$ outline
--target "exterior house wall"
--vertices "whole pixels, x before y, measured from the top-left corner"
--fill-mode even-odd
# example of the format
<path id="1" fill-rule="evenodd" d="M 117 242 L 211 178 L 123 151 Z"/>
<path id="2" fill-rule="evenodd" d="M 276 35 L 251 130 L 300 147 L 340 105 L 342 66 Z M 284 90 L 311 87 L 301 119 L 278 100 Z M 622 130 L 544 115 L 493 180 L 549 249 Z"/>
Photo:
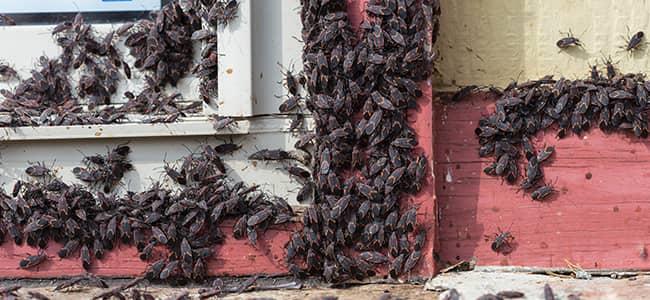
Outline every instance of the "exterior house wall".
<path id="1" fill-rule="evenodd" d="M 135 134 L 124 125 L 90 126 L 79 128 L 63 127 L 59 130 L 39 128 L 5 129 L 1 149 L 0 182 L 4 182 L 4 189 L 10 190 L 15 180 L 25 176 L 23 172 L 29 161 L 43 161 L 47 164 L 52 164 L 64 180 L 74 181 L 71 171 L 73 167 L 78 166 L 84 154 L 104 153 L 107 146 L 128 142 L 134 152 L 130 155 L 136 170 L 128 174 L 123 181 L 129 190 L 138 191 L 145 189 L 152 181 L 163 178 L 162 160 L 175 161 L 205 142 L 216 144 L 226 141 L 241 144 L 243 149 L 224 159 L 233 177 L 242 179 L 251 184 L 260 184 L 262 189 L 287 198 L 298 212 L 301 207 L 294 199 L 299 186 L 281 168 L 281 164 L 254 163 L 247 160 L 248 155 L 263 148 L 292 149 L 297 137 L 288 131 L 291 116 L 277 114 L 277 107 L 281 102 L 273 96 L 286 94 L 278 83 L 282 78 L 277 63 L 289 68 L 295 64 L 295 71 L 300 71 L 301 59 L 299 5 L 299 0 L 252 0 L 253 4 L 252 19 L 256 20 L 252 27 L 253 37 L 252 98 L 240 101 L 253 101 L 253 117 L 240 118 L 240 127 L 214 135 L 204 119 L 198 118 L 187 123 L 147 125 L 146 134 Z M 225 243 L 215 249 L 216 259 L 208 263 L 209 272 L 214 275 L 282 274 L 287 272 L 284 260 L 284 247 L 292 230 L 300 225 L 295 224 L 274 227 L 259 237 L 259 244 L 256 249 L 245 241 L 232 239 L 231 224 L 224 224 Z M 19 260 L 38 251 L 33 248 L 5 243 L 0 248 L 0 277 L 31 277 L 35 278 L 69 276 L 84 273 L 79 260 L 54 258 L 61 245 L 52 245 L 46 251 L 52 259 L 30 271 L 17 269 Z M 427 242 L 421 261 L 409 275 L 426 277 L 433 275 L 435 268 L 433 249 L 435 240 L 433 179 L 430 175 L 420 195 L 405 200 L 418 206 L 418 221 L 428 229 Z M 136 276 L 143 272 L 148 263 L 139 261 L 135 247 L 120 246 L 119 250 L 109 252 L 93 266 L 91 271 L 104 276 Z M 26 29 L 29 34 L 39 31 L 46 35 L 38 42 L 22 37 L 10 28 L 0 28 L 0 39 L 4 35 L 13 36 L 16 44 L 27 43 L 33 48 L 21 55 L 14 50 L 0 50 L 0 58 L 8 51 L 4 59 L 17 61 L 17 69 L 26 76 L 36 57 L 42 52 L 55 54 L 56 48 L 43 48 L 37 51 L 32 47 L 46 43 L 50 37 L 45 27 Z M 423 94 L 418 111 L 411 116 L 411 121 L 418 134 L 421 147 L 428 157 L 433 157 L 432 87 L 430 82 L 424 82 L 422 86 Z M 354 24 L 359 24 L 366 1 L 350 0 L 349 11 Z M 192 81 L 182 89 L 191 90 Z M 110 30 L 111 25 L 103 25 L 105 30 Z M 25 57 L 34 58 L 33 62 Z"/>

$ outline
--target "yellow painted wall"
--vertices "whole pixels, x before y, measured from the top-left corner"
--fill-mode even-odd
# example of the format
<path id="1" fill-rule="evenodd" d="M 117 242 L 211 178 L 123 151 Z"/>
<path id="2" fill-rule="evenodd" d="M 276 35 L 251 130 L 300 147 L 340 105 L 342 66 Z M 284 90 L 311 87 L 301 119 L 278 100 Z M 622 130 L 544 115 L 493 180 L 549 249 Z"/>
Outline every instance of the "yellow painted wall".
<path id="1" fill-rule="evenodd" d="M 442 11 L 440 36 L 437 45 L 440 55 L 436 67 L 439 72 L 435 79 L 437 87 L 444 90 L 470 84 L 503 86 L 521 73 L 520 80 L 535 79 L 548 74 L 570 78 L 581 78 L 588 75 L 589 64 L 597 64 L 602 67 L 602 56 L 610 56 L 622 72 L 648 72 L 650 66 L 648 45 L 631 55 L 618 48 L 625 44 L 622 36 L 628 36 L 627 25 L 633 33 L 640 30 L 650 34 L 650 1 L 640 0 L 441 0 Z M 555 42 L 564 36 L 559 31 L 565 32 L 570 29 L 585 44 L 584 49 L 578 48 L 560 52 Z"/>

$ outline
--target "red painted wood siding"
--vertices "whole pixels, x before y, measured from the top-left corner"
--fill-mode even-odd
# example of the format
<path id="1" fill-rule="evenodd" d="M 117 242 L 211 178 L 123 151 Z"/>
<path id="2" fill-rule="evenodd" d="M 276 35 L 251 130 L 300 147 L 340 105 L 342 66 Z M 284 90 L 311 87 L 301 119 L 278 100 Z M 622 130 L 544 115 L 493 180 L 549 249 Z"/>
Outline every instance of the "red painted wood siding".
<path id="1" fill-rule="evenodd" d="M 553 130 L 537 136 L 535 142 L 538 149 L 544 145 L 555 145 L 556 153 L 551 162 L 544 165 L 545 180 L 554 184 L 559 193 L 552 201 L 545 203 L 534 202 L 526 195 L 498 179 L 483 174 L 482 169 L 492 162 L 492 158 L 483 159 L 478 157 L 478 143 L 473 132 L 480 117 L 492 111 L 494 101 L 475 96 L 460 103 L 447 106 L 436 105 L 436 137 L 437 141 L 435 157 L 436 191 L 440 211 L 439 230 L 440 247 L 436 251 L 440 254 L 442 263 L 454 263 L 460 259 L 467 260 L 473 256 L 478 257 L 478 265 L 508 265 L 550 267 L 566 267 L 565 259 L 587 268 L 629 268 L 648 269 L 650 262 L 639 254 L 650 241 L 650 170 L 646 167 L 650 161 L 650 142 L 620 133 L 604 134 L 597 128 L 582 136 L 573 135 L 558 141 Z M 517 245 L 516 249 L 508 256 L 493 253 L 483 236 L 496 233 L 498 227 L 511 230 Z M 590 180 L 585 177 L 587 173 L 593 174 Z"/>
<path id="2" fill-rule="evenodd" d="M 289 240 L 290 226 L 285 226 L 267 231 L 263 239 L 258 240 L 258 249 L 248 244 L 247 240 L 237 240 L 232 238 L 232 222 L 224 223 L 222 229 L 228 237 L 224 244 L 215 248 L 215 259 L 208 262 L 209 272 L 214 275 L 280 274 L 286 273 L 283 261 L 285 243 Z M 60 277 L 79 275 L 85 273 L 78 258 L 78 252 L 71 258 L 62 259 L 57 256 L 57 252 L 62 246 L 51 242 L 46 252 L 49 260 L 30 270 L 23 270 L 18 268 L 18 262 L 28 254 L 36 254 L 38 249 L 27 246 L 17 246 L 10 242 L 5 242 L 0 249 L 0 278 L 37 278 Z M 141 261 L 138 257 L 138 253 L 135 247 L 122 245 L 117 249 L 107 251 L 104 258 L 100 260 L 94 260 L 90 271 L 99 275 L 121 277 L 137 276 L 143 273 L 149 263 Z M 155 251 L 161 256 L 165 248 L 160 248 Z"/>
<path id="3" fill-rule="evenodd" d="M 209 272 L 213 275 L 285 274 L 287 271 L 284 262 L 284 246 L 297 224 L 275 227 L 259 237 L 258 248 L 253 247 L 245 240 L 236 240 L 232 237 L 231 224 L 224 224 L 222 229 L 228 238 L 223 245 L 215 247 L 216 258 L 208 263 Z M 0 278 L 44 278 L 80 275 L 84 273 L 80 260 L 75 258 L 60 259 L 56 254 L 61 245 L 51 244 L 46 252 L 50 259 L 32 270 L 22 270 L 18 268 L 18 262 L 27 255 L 36 254 L 37 249 L 26 246 L 16 246 L 12 243 L 7 242 L 0 247 Z M 434 193 L 433 181 L 430 174 L 420 195 L 404 200 L 411 204 L 419 205 L 418 212 L 418 221 L 428 229 L 427 242 L 422 258 L 410 275 L 428 277 L 434 274 L 433 249 L 435 237 L 433 192 Z M 137 276 L 143 272 L 148 264 L 139 260 L 135 247 L 120 246 L 119 249 L 108 252 L 102 260 L 95 261 L 91 271 L 99 275 L 120 277 Z M 421 149 L 429 157 L 433 157 L 432 126 L 432 89 L 429 83 L 422 83 L 423 94 L 418 111 L 412 114 L 410 120 L 418 135 Z M 366 0 L 350 0 L 349 11 L 353 24 L 358 24 L 362 21 Z"/>

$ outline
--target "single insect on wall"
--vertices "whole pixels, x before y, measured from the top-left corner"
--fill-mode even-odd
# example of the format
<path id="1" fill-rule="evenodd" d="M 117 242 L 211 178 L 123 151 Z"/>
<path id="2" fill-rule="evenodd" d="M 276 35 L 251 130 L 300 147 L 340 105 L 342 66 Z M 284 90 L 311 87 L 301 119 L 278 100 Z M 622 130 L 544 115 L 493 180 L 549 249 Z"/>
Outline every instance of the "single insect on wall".
<path id="1" fill-rule="evenodd" d="M 574 36 L 570 29 L 569 30 L 569 31 L 565 33 L 567 37 L 562 38 L 556 42 L 556 46 L 561 49 L 560 50 L 576 47 L 584 48 L 584 44 L 577 38 Z M 563 34 L 562 32 L 559 33 Z"/>

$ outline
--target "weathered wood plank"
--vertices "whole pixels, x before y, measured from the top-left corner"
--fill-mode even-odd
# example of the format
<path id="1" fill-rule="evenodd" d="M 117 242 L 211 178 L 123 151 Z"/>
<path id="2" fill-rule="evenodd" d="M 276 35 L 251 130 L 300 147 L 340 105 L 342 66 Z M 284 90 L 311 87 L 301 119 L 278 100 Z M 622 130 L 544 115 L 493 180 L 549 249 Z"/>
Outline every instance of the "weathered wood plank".
<path id="1" fill-rule="evenodd" d="M 545 181 L 554 184 L 559 193 L 548 203 L 533 202 L 528 195 L 517 191 L 517 187 L 508 185 L 500 179 L 485 175 L 481 170 L 491 163 L 491 159 L 478 158 L 478 144 L 474 134 L 475 127 L 482 114 L 487 114 L 493 107 L 490 102 L 477 96 L 466 101 L 447 106 L 436 106 L 436 135 L 437 141 L 435 159 L 436 189 L 440 219 L 438 231 L 440 246 L 437 250 L 443 264 L 478 257 L 478 265 L 515 265 L 549 267 L 566 267 L 565 258 L 586 268 L 650 268 L 650 262 L 639 254 L 650 240 L 650 180 L 650 172 L 645 166 L 650 160 L 650 142 L 619 133 L 605 134 L 595 129 L 582 136 L 573 135 L 558 141 L 553 130 L 537 136 L 533 141 L 538 149 L 545 145 L 555 145 L 556 153 L 551 161 L 544 165 Z M 517 245 L 515 251 L 506 256 L 494 253 L 484 236 L 494 234 L 499 228 L 512 231 Z M 593 174 L 591 179 L 586 178 L 587 173 Z"/>
<path id="2" fill-rule="evenodd" d="M 260 239 L 257 248 L 249 244 L 247 240 L 237 240 L 232 237 L 232 222 L 225 222 L 221 228 L 227 237 L 224 243 L 214 248 L 216 258 L 208 262 L 209 273 L 213 275 L 232 275 L 230 276 L 257 274 L 282 274 L 286 273 L 284 261 L 284 246 L 289 238 L 289 233 L 292 226 L 281 226 L 270 229 L 264 235 L 264 240 Z M 18 268 L 18 262 L 28 255 L 36 254 L 38 250 L 25 245 L 17 246 L 11 242 L 5 242 L 0 249 L 0 278 L 33 278 L 66 277 L 84 274 L 78 251 L 69 258 L 62 259 L 57 256 L 57 252 L 63 245 L 50 243 L 46 251 L 49 259 L 33 269 L 23 270 Z M 138 276 L 144 272 L 149 263 L 139 260 L 136 247 L 126 245 L 119 245 L 117 250 L 107 251 L 104 258 L 100 260 L 94 260 L 90 271 L 98 275 L 105 276 L 123 277 Z M 154 250 L 158 256 L 162 256 L 165 250 L 161 247 Z"/>
<path id="3" fill-rule="evenodd" d="M 418 223 L 422 225 L 427 232 L 427 240 L 421 260 L 416 267 L 417 269 L 411 274 L 418 274 L 424 276 L 431 276 L 435 274 L 436 266 L 433 253 L 435 243 L 437 239 L 436 232 L 436 217 L 435 182 L 433 178 L 433 164 L 428 166 L 431 171 L 427 172 L 427 176 L 421 192 L 414 196 L 412 200 L 406 199 L 406 202 L 418 206 Z M 409 119 L 418 137 L 419 146 L 419 150 L 428 157 L 433 158 L 433 147 L 434 143 L 433 126 L 434 122 L 432 96 L 432 88 L 429 82 L 421 84 L 423 95 L 419 102 L 419 109 L 410 115 Z"/>

